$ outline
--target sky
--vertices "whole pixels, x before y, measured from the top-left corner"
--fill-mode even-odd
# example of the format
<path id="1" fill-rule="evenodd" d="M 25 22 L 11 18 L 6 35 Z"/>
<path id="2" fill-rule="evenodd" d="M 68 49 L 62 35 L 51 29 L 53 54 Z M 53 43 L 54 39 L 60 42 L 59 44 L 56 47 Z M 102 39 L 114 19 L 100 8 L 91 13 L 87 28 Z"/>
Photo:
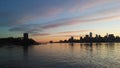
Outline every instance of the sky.
<path id="1" fill-rule="evenodd" d="M 95 34 L 99 34 L 102 36 L 106 35 L 106 33 L 113 34 L 120 36 L 120 0 L 0 0 L 0 38 L 11 37 L 22 37 L 23 35 L 23 33 L 29 33 L 29 37 L 39 42 L 47 42 L 51 40 L 56 41 L 67 39 L 71 36 L 74 36 L 77 40 L 81 36 L 83 37 L 90 32 L 92 32 L 95 37 Z"/>

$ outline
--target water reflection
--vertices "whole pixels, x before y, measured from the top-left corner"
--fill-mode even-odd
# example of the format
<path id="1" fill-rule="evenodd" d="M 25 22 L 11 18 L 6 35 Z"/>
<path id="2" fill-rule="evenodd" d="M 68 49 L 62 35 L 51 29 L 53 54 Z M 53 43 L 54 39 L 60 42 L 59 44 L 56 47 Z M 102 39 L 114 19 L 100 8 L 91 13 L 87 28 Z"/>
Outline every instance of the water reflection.
<path id="1" fill-rule="evenodd" d="M 24 56 L 28 56 L 28 48 L 29 46 L 28 45 L 24 45 L 23 48 L 23 52 Z"/>
<path id="2" fill-rule="evenodd" d="M 22 46 L 18 46 L 11 48 L 8 49 L 7 47 L 1 47 L 0 52 L 0 68 L 5 68 L 4 66 L 10 67 L 13 68 L 35 68 L 33 67 L 42 68 L 120 68 L 120 54 L 119 56 L 120 50 L 120 43 L 72 43 L 66 44 L 68 43 L 62 44 L 57 43 L 55 44 L 42 45 L 36 46 L 26 46 L 28 45 Z"/>
<path id="3" fill-rule="evenodd" d="M 72 53 L 74 48 L 74 43 L 69 43 L 71 51 Z"/>
<path id="4" fill-rule="evenodd" d="M 69 43 L 69 45 L 74 46 L 74 43 Z"/>

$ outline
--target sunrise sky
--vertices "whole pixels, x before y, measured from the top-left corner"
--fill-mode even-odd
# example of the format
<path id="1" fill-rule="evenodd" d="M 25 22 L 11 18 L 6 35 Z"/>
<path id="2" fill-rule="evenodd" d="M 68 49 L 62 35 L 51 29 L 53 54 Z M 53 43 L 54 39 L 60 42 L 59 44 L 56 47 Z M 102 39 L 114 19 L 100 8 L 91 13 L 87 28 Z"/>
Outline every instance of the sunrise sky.
<path id="1" fill-rule="evenodd" d="M 120 36 L 120 0 L 0 0 L 0 38 L 11 37 L 22 37 L 22 35 L 25 31 L 26 32 L 30 34 L 30 38 L 32 38 L 37 41 L 42 42 L 47 42 L 51 40 L 56 41 L 60 40 L 67 39 L 71 36 L 75 36 L 75 38 L 79 38 L 79 36 L 84 36 L 85 34 L 89 34 L 89 32 L 93 32 L 94 36 L 96 34 L 100 34 L 103 36 L 107 33 L 118 35 Z"/>

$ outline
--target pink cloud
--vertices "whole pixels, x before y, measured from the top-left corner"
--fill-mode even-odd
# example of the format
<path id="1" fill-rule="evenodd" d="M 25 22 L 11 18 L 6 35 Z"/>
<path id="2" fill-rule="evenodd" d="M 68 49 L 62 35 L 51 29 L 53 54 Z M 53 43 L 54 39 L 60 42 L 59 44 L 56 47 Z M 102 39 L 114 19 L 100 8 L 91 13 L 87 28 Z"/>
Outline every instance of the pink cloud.
<path id="1" fill-rule="evenodd" d="M 79 30 L 75 31 L 68 31 L 62 32 L 58 32 L 58 34 L 65 34 L 76 33 L 85 32 L 92 31 L 94 30 Z"/>
<path id="2" fill-rule="evenodd" d="M 56 8 L 51 8 L 47 10 L 42 13 L 40 13 L 40 9 L 38 10 L 37 8 L 33 13 L 29 13 L 29 12 L 23 15 L 20 19 L 15 22 L 20 23 L 26 23 L 26 22 L 34 20 L 39 19 L 45 18 L 46 19 L 55 17 L 65 9 L 58 7 L 59 8 L 54 7 Z"/>
<path id="3" fill-rule="evenodd" d="M 39 33 L 37 34 L 32 34 L 32 36 L 47 36 L 52 34 L 46 33 Z"/>
<path id="4" fill-rule="evenodd" d="M 80 4 L 81 0 L 77 0 L 73 1 L 75 2 L 72 7 L 68 7 L 70 8 L 66 10 L 67 9 L 64 9 L 67 7 L 65 6 L 59 6 L 50 8 L 42 13 L 42 15 L 40 11 L 42 9 L 36 8 L 35 11 L 33 13 L 29 13 L 29 12 L 23 15 L 25 16 L 22 17 L 18 20 L 16 21 L 19 23 L 26 23 L 27 21 L 39 19 L 43 18 L 47 18 L 56 17 L 56 16 L 64 11 L 67 10 L 65 11 L 70 12 L 72 13 L 78 11 L 76 10 L 85 11 L 87 9 L 92 8 L 97 6 L 97 7 L 104 4 L 107 4 L 115 2 L 119 2 L 119 0 L 92 0 L 86 1 L 82 4 Z"/>
<path id="5" fill-rule="evenodd" d="M 79 3 L 82 1 L 78 0 L 75 0 L 76 4 L 75 2 L 75 6 L 74 4 L 71 8 L 70 7 L 68 11 L 71 12 L 75 12 L 79 10 L 80 12 L 84 12 L 87 11 L 88 8 L 89 10 L 94 8 L 98 8 L 102 6 L 104 7 L 105 6 L 106 8 L 106 5 L 119 3 L 120 1 L 120 0 L 92 0 L 86 1 L 81 4 Z"/>
<path id="6" fill-rule="evenodd" d="M 120 18 L 119 14 L 118 16 L 104 17 L 100 18 L 96 18 L 90 19 L 80 20 L 79 18 L 77 19 L 68 19 L 63 21 L 50 24 L 44 25 L 42 28 L 44 29 L 55 28 L 63 26 L 68 26 L 72 25 L 83 24 L 95 22 L 106 21 L 116 20 L 120 19 Z"/>
<path id="7" fill-rule="evenodd" d="M 55 17 L 64 10 L 62 9 L 64 8 L 57 7 L 59 8 L 52 8 L 46 12 L 43 16 L 44 17 L 50 17 L 48 18 L 52 17 Z"/>
<path id="8" fill-rule="evenodd" d="M 80 37 L 80 35 L 59 35 L 55 36 L 50 36 L 53 37 L 69 37 L 73 36 L 76 37 Z"/>

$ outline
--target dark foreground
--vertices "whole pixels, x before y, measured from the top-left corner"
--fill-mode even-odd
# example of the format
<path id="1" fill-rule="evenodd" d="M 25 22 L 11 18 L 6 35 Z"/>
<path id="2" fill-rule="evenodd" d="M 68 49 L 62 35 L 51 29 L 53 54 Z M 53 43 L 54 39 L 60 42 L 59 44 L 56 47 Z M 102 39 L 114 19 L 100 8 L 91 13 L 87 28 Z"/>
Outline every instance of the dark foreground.
<path id="1" fill-rule="evenodd" d="M 58 44 L 60 43 L 55 43 L 53 44 L 36 45 L 32 46 L 13 46 L 15 45 L 8 46 L 4 46 L 0 47 L 0 68 L 120 68 L 120 43 L 98 43 L 100 44 L 94 43 L 90 44 L 84 43 L 75 43 L 71 44 L 65 43 Z"/>

